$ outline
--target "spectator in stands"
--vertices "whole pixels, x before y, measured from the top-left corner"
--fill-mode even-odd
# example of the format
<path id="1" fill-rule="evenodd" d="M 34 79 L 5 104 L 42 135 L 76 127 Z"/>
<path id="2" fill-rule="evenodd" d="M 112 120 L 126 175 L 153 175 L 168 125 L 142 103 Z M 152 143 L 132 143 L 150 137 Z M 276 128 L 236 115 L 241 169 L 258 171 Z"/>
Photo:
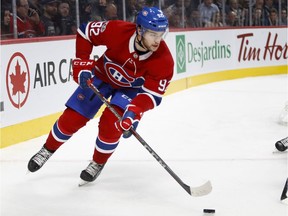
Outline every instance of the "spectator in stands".
<path id="1" fill-rule="evenodd" d="M 243 0 L 242 3 L 242 12 L 241 17 L 240 26 L 249 26 L 251 21 L 251 26 L 252 24 L 252 19 L 250 22 L 250 11 L 249 6 L 253 7 L 251 6 L 253 5 L 248 4 L 250 3 L 248 2 L 252 0 Z"/>
<path id="2" fill-rule="evenodd" d="M 288 4 L 287 0 L 281 0 L 281 4 L 280 2 L 281 6 L 281 8 L 283 8 L 287 10 L 288 6 Z M 278 6 L 279 8 L 279 5 Z"/>
<path id="3" fill-rule="evenodd" d="M 239 22 L 238 21 L 236 12 L 235 12 L 231 10 L 232 11 L 229 11 L 226 17 L 226 26 L 235 27 L 235 26 L 239 26 Z"/>
<path id="4" fill-rule="evenodd" d="M 262 11 L 261 8 L 256 8 L 253 15 L 253 26 L 263 26 L 264 20 L 262 14 L 263 9 Z"/>
<path id="5" fill-rule="evenodd" d="M 144 6 L 146 6 L 146 0 L 137 0 L 136 3 L 136 9 L 137 11 L 141 11 Z"/>
<path id="6" fill-rule="evenodd" d="M 277 26 L 279 25 L 278 18 L 278 13 L 277 9 L 273 8 L 269 10 L 271 11 L 270 12 L 268 22 L 268 26 Z"/>
<path id="7" fill-rule="evenodd" d="M 108 3 L 105 9 L 104 18 L 104 20 L 116 20 L 118 19 L 118 15 L 117 6 L 113 3 Z"/>
<path id="8" fill-rule="evenodd" d="M 107 0 L 90 0 L 92 6 L 91 17 L 92 20 L 104 20 L 106 5 L 107 7 Z"/>
<path id="9" fill-rule="evenodd" d="M 264 7 L 264 0 L 255 0 L 255 4 L 252 6 L 255 8 L 259 8 L 263 9 Z"/>
<path id="10" fill-rule="evenodd" d="M 12 1 L 10 0 L 1 0 L 1 11 L 3 7 L 4 8 L 5 6 L 5 8 L 9 8 L 10 11 L 12 11 Z"/>
<path id="11" fill-rule="evenodd" d="M 70 14 L 70 5 L 68 0 L 63 0 L 59 3 L 58 7 L 56 19 L 56 35 L 69 35 L 76 34 L 77 30 L 77 27 L 75 22 Z"/>
<path id="12" fill-rule="evenodd" d="M 96 10 L 98 2 L 94 0 L 80 0 L 80 3 L 79 3 L 81 7 L 80 12 L 80 24 L 82 23 L 86 23 L 90 21 L 101 21 L 102 19 L 99 12 L 96 12 L 99 10 Z"/>
<path id="13" fill-rule="evenodd" d="M 228 13 L 229 11 L 233 11 L 237 13 L 238 11 L 239 8 L 240 10 L 239 1 L 237 0 L 229 0 L 228 3 L 227 7 L 225 8 L 225 12 Z"/>
<path id="14" fill-rule="evenodd" d="M 29 7 L 28 0 L 16 0 L 17 23 L 17 37 L 20 38 L 26 38 L 33 37 L 42 36 L 44 32 L 44 27 L 37 12 L 33 9 Z M 10 22 L 10 33 L 14 34 L 14 29 L 13 16 L 11 13 Z"/>
<path id="15" fill-rule="evenodd" d="M 203 2 L 199 5 L 198 9 L 200 13 L 200 19 L 203 27 L 204 26 L 207 25 L 205 24 L 211 21 L 214 13 L 219 12 L 219 8 L 213 3 L 213 0 L 203 0 Z"/>
<path id="16" fill-rule="evenodd" d="M 221 21 L 222 18 L 220 12 L 215 12 L 217 13 L 214 13 L 211 21 L 206 23 L 205 27 L 223 27 L 223 23 Z"/>
<path id="17" fill-rule="evenodd" d="M 270 10 L 271 9 L 268 5 L 270 5 L 270 3 L 267 5 L 265 5 L 267 2 L 267 0 L 265 0 L 265 3 L 264 0 L 256 0 L 255 4 L 253 8 L 253 16 L 255 16 L 255 10 L 257 9 L 261 9 L 262 19 L 262 25 L 263 25 L 267 26 L 269 22 L 269 18 Z M 272 0 L 272 4 L 273 4 L 273 0 Z"/>
<path id="18" fill-rule="evenodd" d="M 224 4 L 223 5 L 223 0 L 214 0 L 214 4 L 217 6 L 221 13 L 224 9 L 224 11 L 227 11 L 227 9 L 228 3 L 227 5 L 226 0 L 224 0 Z"/>
<path id="19" fill-rule="evenodd" d="M 11 39 L 13 38 L 13 34 L 11 34 L 10 29 L 10 24 L 11 14 L 10 7 L 7 5 L 1 5 L 1 40 L 6 39 Z"/>
<path id="20" fill-rule="evenodd" d="M 70 8 L 69 6 L 70 10 L 69 8 L 70 14 L 70 15 L 74 21 L 75 23 L 76 21 L 76 0 L 67 0 L 69 4 Z M 79 0 L 78 0 L 78 4 L 80 8 L 82 6 L 79 4 Z"/>
<path id="21" fill-rule="evenodd" d="M 288 21 L 287 14 L 287 9 L 286 8 L 282 8 L 281 13 L 281 17 L 279 25 L 283 26 L 287 26 Z"/>
<path id="22" fill-rule="evenodd" d="M 274 4 L 274 1 L 272 0 L 264 0 L 264 4 L 263 7 L 266 12 L 268 15 L 269 16 L 271 10 L 274 8 L 277 9 L 275 8 L 279 5 L 278 4 Z"/>
<path id="23" fill-rule="evenodd" d="M 42 12 L 42 7 L 41 0 L 28 0 L 28 2 L 30 6 L 30 8 L 34 9 L 39 15 L 41 18 Z"/>
<path id="24" fill-rule="evenodd" d="M 82 23 L 86 23 L 90 21 L 92 21 L 91 16 L 92 10 L 92 6 L 90 0 L 86 1 L 88 0 L 81 0 L 79 1 L 80 9 L 80 24 Z"/>
<path id="25" fill-rule="evenodd" d="M 146 0 L 145 3 L 146 6 L 148 7 L 152 7 L 159 6 L 159 2 L 156 0 Z"/>
<path id="26" fill-rule="evenodd" d="M 174 11 L 173 14 L 172 13 L 168 20 L 169 22 L 169 27 L 174 28 L 181 28 L 185 27 L 183 25 L 182 18 L 182 14 L 181 12 L 183 11 Z"/>
<path id="27" fill-rule="evenodd" d="M 135 22 L 136 14 L 137 16 L 136 4 L 136 0 L 127 0 L 126 5 L 126 21 L 131 22 Z"/>
<path id="28" fill-rule="evenodd" d="M 198 10 L 199 9 L 193 9 L 191 13 L 188 20 L 187 21 L 187 27 L 199 28 L 203 26 L 202 25 L 200 18 L 200 14 Z"/>
<path id="29" fill-rule="evenodd" d="M 56 25 L 55 20 L 57 13 L 58 0 L 42 0 L 43 8 L 43 13 L 41 19 L 45 27 L 45 36 L 55 36 L 56 34 Z"/>
<path id="30" fill-rule="evenodd" d="M 159 0 L 161 9 L 162 11 L 166 9 L 166 8 L 171 5 L 176 1 L 174 0 Z M 158 3 L 154 5 L 159 5 L 159 3 Z"/>
<path id="31" fill-rule="evenodd" d="M 186 27 L 187 24 L 186 23 L 192 11 L 192 5 L 191 0 L 175 0 L 175 2 L 167 7 L 163 12 L 167 17 L 169 21 L 170 24 L 170 22 L 178 23 L 173 20 L 175 16 L 180 16 L 180 23 L 176 24 L 180 27 Z M 184 14 L 182 14 L 183 12 L 181 11 L 184 11 Z M 183 8 L 184 6 L 184 10 Z"/>
<path id="32" fill-rule="evenodd" d="M 230 11 L 233 11 L 236 15 L 237 22 L 237 26 L 239 26 L 241 22 L 242 16 L 241 18 L 242 14 L 242 9 L 239 3 L 239 0 L 229 0 L 228 5 L 229 6 L 227 6 L 225 11 L 227 15 L 228 15 Z"/>

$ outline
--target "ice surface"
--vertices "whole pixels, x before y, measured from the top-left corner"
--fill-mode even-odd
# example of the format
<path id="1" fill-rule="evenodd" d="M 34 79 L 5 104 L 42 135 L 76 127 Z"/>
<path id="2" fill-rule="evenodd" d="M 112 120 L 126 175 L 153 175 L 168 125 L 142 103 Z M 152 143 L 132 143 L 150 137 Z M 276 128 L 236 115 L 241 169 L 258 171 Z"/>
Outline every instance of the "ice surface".
<path id="1" fill-rule="evenodd" d="M 287 177 L 287 153 L 273 154 L 275 141 L 288 136 L 287 127 L 278 124 L 278 116 L 288 99 L 287 80 L 286 74 L 225 81 L 196 87 L 164 97 L 161 106 L 145 114 L 137 130 L 144 139 L 185 183 L 193 187 L 211 179 L 213 189 L 210 195 L 196 198 L 189 196 L 166 171 L 135 138 L 123 139 L 115 152 L 96 181 L 83 187 L 78 187 L 80 173 L 88 164 L 92 156 L 97 129 L 98 119 L 93 120 L 76 134 L 52 156 L 42 169 L 35 173 L 27 174 L 27 161 L 42 147 L 47 135 L 0 150 L 1 155 L 1 216 L 151 216 L 203 216 L 203 208 L 216 208 L 215 216 L 288 216 L 288 206 L 280 203 L 280 196 Z"/>

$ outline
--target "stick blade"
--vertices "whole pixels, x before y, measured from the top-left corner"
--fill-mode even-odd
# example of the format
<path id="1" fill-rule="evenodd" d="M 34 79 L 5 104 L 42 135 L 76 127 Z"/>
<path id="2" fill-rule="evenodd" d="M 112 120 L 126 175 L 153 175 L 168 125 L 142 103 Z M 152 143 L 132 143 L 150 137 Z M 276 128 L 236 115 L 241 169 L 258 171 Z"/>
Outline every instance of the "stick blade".
<path id="1" fill-rule="evenodd" d="M 190 195 L 196 197 L 204 196 L 209 194 L 212 190 L 212 186 L 210 181 L 207 181 L 207 182 L 200 186 L 196 187 L 190 187 Z"/>

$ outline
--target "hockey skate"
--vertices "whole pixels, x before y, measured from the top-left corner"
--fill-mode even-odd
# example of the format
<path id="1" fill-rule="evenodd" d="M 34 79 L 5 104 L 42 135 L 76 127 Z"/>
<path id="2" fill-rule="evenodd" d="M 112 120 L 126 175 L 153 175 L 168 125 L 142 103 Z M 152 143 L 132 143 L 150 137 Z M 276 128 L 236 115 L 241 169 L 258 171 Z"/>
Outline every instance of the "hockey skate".
<path id="1" fill-rule="evenodd" d="M 30 172 L 34 172 L 40 169 L 53 154 L 54 153 L 49 151 L 43 146 L 40 150 L 39 152 L 38 152 L 29 160 L 28 165 L 28 169 Z"/>
<path id="2" fill-rule="evenodd" d="M 281 199 L 281 202 L 287 205 L 288 205 L 288 196 L 287 198 L 288 194 L 287 195 L 288 191 L 288 177 L 287 179 L 284 186 L 281 196 L 280 201 Z"/>
<path id="3" fill-rule="evenodd" d="M 79 186 L 82 186 L 88 183 L 93 181 L 99 176 L 101 172 L 104 167 L 105 164 L 97 164 L 96 162 L 92 161 L 87 167 L 86 169 L 82 171 L 80 176 L 81 180 L 81 183 L 80 181 Z"/>
<path id="4" fill-rule="evenodd" d="M 282 152 L 288 149 L 288 137 L 284 138 L 280 140 L 275 143 L 275 148 L 276 146 L 277 150 Z"/>

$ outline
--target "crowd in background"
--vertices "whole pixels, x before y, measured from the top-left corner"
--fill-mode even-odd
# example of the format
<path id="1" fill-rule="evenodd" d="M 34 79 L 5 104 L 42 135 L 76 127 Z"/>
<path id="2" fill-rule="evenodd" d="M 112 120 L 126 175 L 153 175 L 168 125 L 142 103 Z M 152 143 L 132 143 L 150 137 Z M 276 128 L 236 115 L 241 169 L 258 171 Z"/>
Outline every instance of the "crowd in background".
<path id="1" fill-rule="evenodd" d="M 96 21 L 114 20 L 119 19 L 134 22 L 138 11 L 144 6 L 156 6 L 162 9 L 169 21 L 170 28 L 190 28 L 223 27 L 269 26 L 287 26 L 287 0 L 77 0 L 15 0 L 16 5 L 14 8 L 11 0 L 1 0 L 1 39 L 23 38 L 62 35 L 75 35 L 79 24 L 91 21 Z"/>

